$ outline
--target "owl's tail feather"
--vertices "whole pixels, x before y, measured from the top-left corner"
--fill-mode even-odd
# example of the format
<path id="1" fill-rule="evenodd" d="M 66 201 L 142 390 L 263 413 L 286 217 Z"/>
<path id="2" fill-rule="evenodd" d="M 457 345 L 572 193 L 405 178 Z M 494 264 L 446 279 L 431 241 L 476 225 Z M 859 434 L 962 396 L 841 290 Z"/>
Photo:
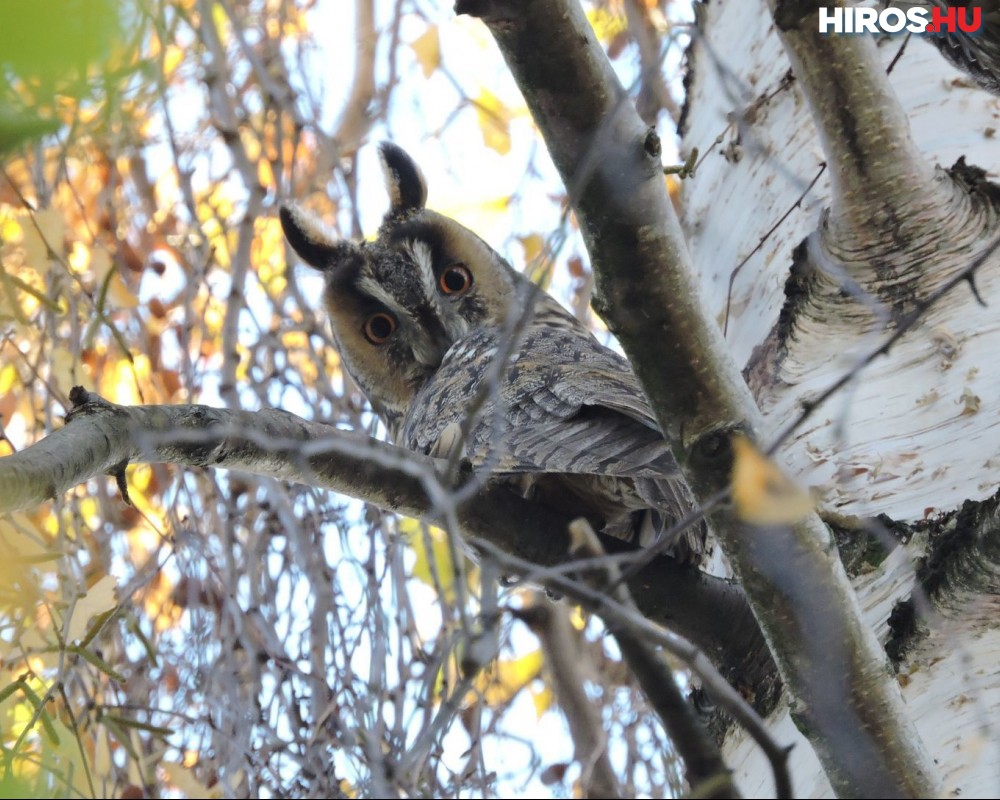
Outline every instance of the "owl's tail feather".
<path id="1" fill-rule="evenodd" d="M 660 543 L 666 536 L 672 540 L 667 552 L 679 561 L 686 563 L 699 563 L 707 553 L 710 534 L 709 528 L 704 518 L 682 527 L 680 522 L 698 507 L 686 484 L 668 479 L 637 479 L 636 484 L 637 492 L 651 507 L 635 513 L 632 541 L 645 548 Z"/>

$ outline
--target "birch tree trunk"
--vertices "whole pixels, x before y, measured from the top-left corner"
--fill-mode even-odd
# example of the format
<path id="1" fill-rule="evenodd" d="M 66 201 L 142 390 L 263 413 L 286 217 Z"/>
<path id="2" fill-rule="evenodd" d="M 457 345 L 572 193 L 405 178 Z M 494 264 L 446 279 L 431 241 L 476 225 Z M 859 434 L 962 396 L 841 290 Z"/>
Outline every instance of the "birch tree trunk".
<path id="1" fill-rule="evenodd" d="M 998 101 L 919 37 L 817 36 L 811 16 L 774 17 L 764 2 L 715 2 L 699 5 L 699 37 L 691 49 L 683 147 L 699 150 L 698 172 L 684 184 L 682 221 L 703 294 L 765 415 L 764 442 L 772 442 L 825 390 L 847 374 L 853 377 L 791 434 L 777 451 L 777 460 L 797 481 L 820 491 L 822 515 L 834 525 L 865 616 L 893 659 L 909 715 L 939 767 L 946 796 L 995 796 L 998 787 L 996 715 L 1000 695 L 995 618 L 1000 376 L 995 355 L 1000 347 L 1000 272 L 995 252 L 975 273 L 974 288 L 964 283 L 945 294 L 884 354 L 862 368 L 860 362 L 898 329 L 899 324 L 985 251 L 997 233 L 997 148 Z M 790 758 L 798 796 L 829 796 L 831 789 L 816 757 L 783 708 L 772 718 L 780 739 L 797 742 Z M 736 734 L 727 742 L 731 762 L 748 797 L 770 792 L 769 769 Z M 996 39 L 996 27 L 983 34 L 984 42 Z"/>

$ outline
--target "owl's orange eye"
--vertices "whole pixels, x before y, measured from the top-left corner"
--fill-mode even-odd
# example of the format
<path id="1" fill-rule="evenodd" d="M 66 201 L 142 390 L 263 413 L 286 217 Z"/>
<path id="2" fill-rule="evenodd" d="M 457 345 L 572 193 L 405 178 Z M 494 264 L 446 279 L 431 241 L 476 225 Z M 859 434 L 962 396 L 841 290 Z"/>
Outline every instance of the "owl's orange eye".
<path id="1" fill-rule="evenodd" d="M 447 295 L 458 296 L 463 294 L 469 290 L 473 283 L 472 275 L 468 267 L 461 263 L 457 263 L 450 266 L 443 271 L 439 279 L 439 287 L 443 293 Z"/>
<path id="2" fill-rule="evenodd" d="M 374 345 L 381 345 L 388 341 L 388 340 L 396 329 L 397 323 L 396 318 L 385 312 L 378 312 L 368 317 L 363 326 L 363 332 L 367 340 Z"/>

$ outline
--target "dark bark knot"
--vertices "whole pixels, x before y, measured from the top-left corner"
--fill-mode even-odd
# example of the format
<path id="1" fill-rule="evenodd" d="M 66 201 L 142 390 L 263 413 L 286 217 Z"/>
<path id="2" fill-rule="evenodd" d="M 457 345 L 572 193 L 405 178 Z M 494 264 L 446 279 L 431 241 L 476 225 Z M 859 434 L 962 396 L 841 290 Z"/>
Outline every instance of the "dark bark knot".
<path id="1" fill-rule="evenodd" d="M 702 436 L 689 449 L 691 462 L 700 466 L 716 469 L 727 467 L 732 458 L 731 438 L 733 431 L 725 430 L 717 430 Z"/>
<path id="2" fill-rule="evenodd" d="M 811 15 L 816 14 L 821 3 L 816 0 L 778 0 L 775 5 L 773 16 L 776 25 L 780 31 L 796 30 L 804 26 L 804 20 Z"/>
<path id="3" fill-rule="evenodd" d="M 643 145 L 646 153 L 652 158 L 659 159 L 661 156 L 661 142 L 654 128 L 650 128 L 647 132 Z"/>

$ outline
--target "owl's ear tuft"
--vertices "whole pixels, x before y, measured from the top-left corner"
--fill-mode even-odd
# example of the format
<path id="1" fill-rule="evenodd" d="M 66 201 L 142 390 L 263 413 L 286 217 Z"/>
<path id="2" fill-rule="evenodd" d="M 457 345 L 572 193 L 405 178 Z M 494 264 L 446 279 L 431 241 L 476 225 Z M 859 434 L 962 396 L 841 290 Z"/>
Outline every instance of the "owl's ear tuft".
<path id="1" fill-rule="evenodd" d="M 282 203 L 279 212 L 280 221 L 286 239 L 295 252 L 310 266 L 324 271 L 332 269 L 356 250 L 356 245 L 348 241 L 335 239 L 327 230 L 325 225 L 315 216 L 293 203 Z"/>
<path id="2" fill-rule="evenodd" d="M 384 141 L 379 144 L 379 151 L 385 177 L 387 189 L 390 197 L 391 215 L 424 209 L 427 197 L 427 185 L 420 168 L 404 150 L 391 142 Z"/>

